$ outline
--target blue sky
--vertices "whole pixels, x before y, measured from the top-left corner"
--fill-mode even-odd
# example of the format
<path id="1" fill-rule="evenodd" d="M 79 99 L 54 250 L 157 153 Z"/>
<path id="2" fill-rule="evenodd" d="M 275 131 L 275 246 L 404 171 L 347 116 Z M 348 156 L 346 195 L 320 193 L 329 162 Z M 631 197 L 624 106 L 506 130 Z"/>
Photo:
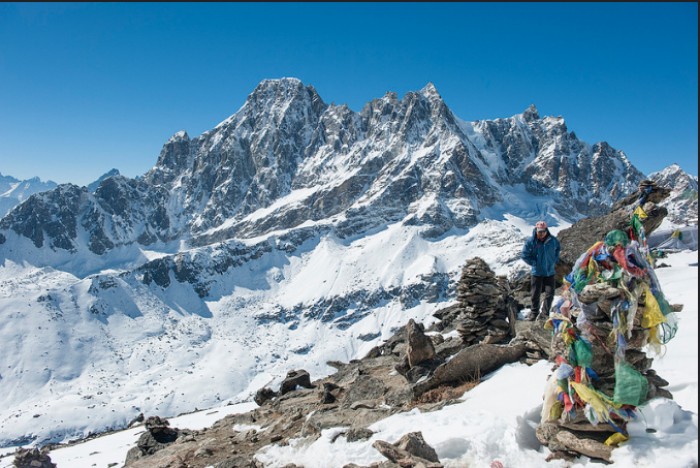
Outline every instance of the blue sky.
<path id="1" fill-rule="evenodd" d="M 432 81 L 453 113 L 466 121 L 510 117 L 535 103 L 541 115 L 564 116 L 569 130 L 588 143 L 603 141 L 626 153 L 636 167 L 646 174 L 675 162 L 692 175 L 698 175 L 698 3 L 577 3 L 152 3 L 66 4 L 0 3 L 0 173 L 23 179 L 31 176 L 85 185 L 115 166 L 126 176 L 142 175 L 155 164 L 163 143 L 178 130 L 185 130 L 194 138 L 238 110 L 254 87 L 265 78 L 296 77 L 315 87 L 326 103 L 346 103 L 357 112 L 365 103 L 392 90 L 402 96 Z"/>

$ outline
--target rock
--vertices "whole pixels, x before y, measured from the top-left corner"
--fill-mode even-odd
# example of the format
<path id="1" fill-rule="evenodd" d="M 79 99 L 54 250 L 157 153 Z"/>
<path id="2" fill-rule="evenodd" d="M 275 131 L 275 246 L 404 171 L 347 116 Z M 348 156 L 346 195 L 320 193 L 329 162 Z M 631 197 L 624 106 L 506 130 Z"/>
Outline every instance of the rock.
<path id="1" fill-rule="evenodd" d="M 145 420 L 144 424 L 147 430 L 151 431 L 155 430 L 157 433 L 159 429 L 167 428 L 169 426 L 169 422 L 167 419 L 156 416 L 152 416 Z"/>
<path id="2" fill-rule="evenodd" d="M 130 428 L 135 426 L 140 423 L 144 421 L 144 415 L 145 414 L 141 413 L 140 414 L 129 422 L 128 427 Z"/>
<path id="3" fill-rule="evenodd" d="M 18 448 L 14 455 L 15 457 L 13 464 L 14 467 L 19 468 L 55 468 L 58 466 L 52 462 L 47 450 L 41 449 L 35 448 L 28 449 Z"/>
<path id="4" fill-rule="evenodd" d="M 190 435 L 192 432 L 188 430 L 181 430 L 177 428 L 170 428 L 168 419 L 153 416 L 146 419 L 144 425 L 147 430 L 140 436 L 137 442 L 137 446 L 129 450 L 126 457 L 125 465 L 128 465 L 131 461 L 150 456 L 174 443 L 178 438 Z"/>
<path id="5" fill-rule="evenodd" d="M 261 406 L 266 402 L 274 398 L 279 394 L 268 387 L 263 387 L 257 391 L 254 397 L 255 403 Z"/>
<path id="6" fill-rule="evenodd" d="M 407 355 L 408 363 L 409 367 L 413 367 L 426 361 L 432 359 L 435 355 L 435 350 L 432 341 L 423 333 L 423 327 L 418 325 L 413 319 L 410 319 L 406 326 L 408 342 Z"/>
<path id="7" fill-rule="evenodd" d="M 572 269 L 579 256 L 595 243 L 604 238 L 608 232 L 618 229 L 623 230 L 628 226 L 634 205 L 639 200 L 639 193 L 636 192 L 616 202 L 609 213 L 602 216 L 585 218 L 575 223 L 571 227 L 561 230 L 557 235 L 562 247 L 559 261 L 556 266 L 556 279 L 559 283 Z M 648 217 L 642 221 L 647 236 L 661 225 L 664 218 L 669 212 L 665 207 L 655 206 L 646 211 Z M 671 190 L 664 187 L 655 187 L 653 192 L 649 195 L 648 201 L 658 203 L 669 197 Z"/>
<path id="8" fill-rule="evenodd" d="M 437 454 L 435 450 L 425 442 L 421 432 L 413 432 L 405 435 L 395 444 L 396 447 L 406 451 L 415 456 L 434 462 L 439 462 Z"/>
<path id="9" fill-rule="evenodd" d="M 346 438 L 347 442 L 353 442 L 362 440 L 366 440 L 372 437 L 374 432 L 367 428 L 350 428 L 346 433 Z"/>
<path id="10" fill-rule="evenodd" d="M 202 447 L 198 449 L 193 454 L 195 458 L 205 458 L 210 457 L 213 453 L 211 449 L 207 447 Z"/>
<path id="11" fill-rule="evenodd" d="M 280 395 L 283 395 L 291 391 L 295 390 L 297 386 L 301 386 L 305 388 L 314 388 L 310 381 L 310 376 L 308 372 L 304 370 L 292 370 L 294 371 L 289 371 L 286 377 L 282 383 L 280 389 Z"/>
<path id="12" fill-rule="evenodd" d="M 412 387 L 416 397 L 433 388 L 446 384 L 458 385 L 466 381 L 475 380 L 507 363 L 515 362 L 523 356 L 527 348 L 523 343 L 517 343 L 513 345 L 499 345 L 482 343 L 463 349 L 450 360 L 436 369 L 433 375 L 424 381 L 416 384 Z"/>
<path id="13" fill-rule="evenodd" d="M 354 403 L 360 402 L 366 405 L 368 400 L 377 400 L 382 398 L 386 389 L 383 381 L 375 377 L 367 375 L 359 375 L 353 384 L 348 389 L 342 401 L 342 407 L 347 408 L 351 408 Z"/>
<path id="14" fill-rule="evenodd" d="M 568 431 L 560 431 L 555 435 L 554 440 L 565 448 L 574 452 L 582 454 L 595 459 L 601 459 L 607 462 L 611 462 L 612 447 L 593 439 L 581 438 Z"/>
<path id="15" fill-rule="evenodd" d="M 402 467 L 418 467 L 422 465 L 427 468 L 438 468 L 444 466 L 437 461 L 425 459 L 402 448 L 399 448 L 397 444 L 391 444 L 385 441 L 377 440 L 371 445 L 383 455 L 391 461 Z M 428 446 L 429 449 L 435 450 Z"/>
<path id="16" fill-rule="evenodd" d="M 323 389 L 321 398 L 320 402 L 323 404 L 330 404 L 335 402 L 337 398 L 333 392 L 336 392 L 341 388 L 331 382 L 323 382 Z"/>

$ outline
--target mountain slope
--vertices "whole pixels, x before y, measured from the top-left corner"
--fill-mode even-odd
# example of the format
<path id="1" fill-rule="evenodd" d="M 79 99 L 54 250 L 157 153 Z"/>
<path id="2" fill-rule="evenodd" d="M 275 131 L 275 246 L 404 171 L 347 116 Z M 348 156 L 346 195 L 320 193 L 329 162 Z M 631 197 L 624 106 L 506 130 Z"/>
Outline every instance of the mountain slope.
<path id="1" fill-rule="evenodd" d="M 657 184 L 671 188 L 671 194 L 668 200 L 663 204 L 668 210 L 667 220 L 675 224 L 681 226 L 698 224 L 698 180 L 696 176 L 692 176 L 683 171 L 677 164 L 673 164 L 660 171 L 649 174 L 649 178 L 657 182 Z"/>
<path id="2" fill-rule="evenodd" d="M 37 177 L 21 181 L 11 176 L 5 176 L 0 173 L 0 219 L 4 216 L 15 206 L 19 204 L 28 198 L 33 194 L 49 190 L 54 188 L 58 185 L 52 181 L 42 181 Z"/>
<path id="3" fill-rule="evenodd" d="M 511 118 L 466 123 L 453 115 L 432 84 L 399 100 L 394 92 L 369 102 L 358 114 L 343 106 L 325 105 L 314 89 L 295 79 L 265 80 L 250 94 L 241 109 L 212 130 L 194 138 L 178 131 L 164 146 L 154 167 L 141 178 L 107 177 L 93 191 L 70 184 L 30 197 L 0 222 L 0 340 L 17 353 L 0 355 L 0 445 L 26 440 L 55 441 L 123 425 L 139 413 L 171 415 L 228 400 L 246 400 L 261 386 L 280 381 L 290 369 L 304 367 L 315 377 L 329 373 L 328 360 L 350 360 L 362 354 L 409 320 L 430 321 L 432 312 L 454 300 L 454 284 L 466 259 L 479 255 L 499 274 L 516 274 L 524 266 L 518 259 L 522 243 L 536 220 L 545 217 L 555 232 L 578 218 L 600 212 L 637 187 L 643 177 L 621 152 L 604 143 L 589 145 L 577 139 L 561 118 L 540 118 L 534 106 Z"/>

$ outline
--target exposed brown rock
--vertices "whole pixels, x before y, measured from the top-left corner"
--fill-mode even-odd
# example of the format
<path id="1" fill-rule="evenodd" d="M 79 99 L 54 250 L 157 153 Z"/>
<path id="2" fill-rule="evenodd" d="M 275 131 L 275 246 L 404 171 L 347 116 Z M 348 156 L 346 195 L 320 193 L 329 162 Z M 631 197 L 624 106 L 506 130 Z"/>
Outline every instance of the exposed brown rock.
<path id="1" fill-rule="evenodd" d="M 375 441 L 372 446 L 391 461 L 403 467 L 411 467 L 440 468 L 443 466 L 440 462 L 434 449 L 425 442 L 420 432 L 415 432 L 404 435 L 397 443 L 393 444 L 380 440 Z"/>
<path id="2" fill-rule="evenodd" d="M 409 367 L 413 367 L 431 359 L 435 358 L 435 350 L 432 342 L 424 333 L 422 328 L 411 318 L 406 326 L 408 339 L 407 354 L 408 363 Z"/>
<path id="3" fill-rule="evenodd" d="M 429 378 L 412 386 L 414 395 L 417 396 L 440 385 L 449 384 L 456 385 L 471 380 L 477 380 L 482 376 L 508 363 L 514 362 L 524 355 L 526 347 L 522 342 L 514 345 L 498 345 L 481 343 L 464 349 L 459 352 L 449 361 L 439 366 Z"/>

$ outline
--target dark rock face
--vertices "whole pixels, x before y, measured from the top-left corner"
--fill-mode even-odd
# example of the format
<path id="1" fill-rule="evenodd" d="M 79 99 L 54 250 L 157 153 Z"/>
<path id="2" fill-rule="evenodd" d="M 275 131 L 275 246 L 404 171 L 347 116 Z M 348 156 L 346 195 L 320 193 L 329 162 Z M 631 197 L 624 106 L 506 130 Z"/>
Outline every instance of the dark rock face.
<path id="1" fill-rule="evenodd" d="M 193 250 L 155 259 L 146 263 L 134 270 L 134 274 L 145 284 L 150 284 L 154 283 L 162 288 L 167 288 L 173 279 L 180 283 L 189 283 L 200 298 L 206 297 L 209 292 L 211 278 L 223 274 L 231 268 L 253 261 L 272 251 L 273 247 L 271 243 L 266 241 L 250 246 L 234 241 L 205 248 L 201 251 Z"/>
<path id="2" fill-rule="evenodd" d="M 82 228 L 87 234 L 87 249 L 100 255 L 118 246 L 133 243 L 134 235 L 146 245 L 157 240 L 168 241 L 176 234 L 169 231 L 170 222 L 164 206 L 167 196 L 161 188 L 147 186 L 143 181 L 116 176 L 104 180 L 92 195 L 85 187 L 81 188 L 71 184 L 60 185 L 55 189 L 32 196 L 1 221 L 0 229 L 12 229 L 18 234 L 31 239 L 37 249 L 47 245 L 54 250 L 59 249 L 77 252 L 78 230 Z"/>
<path id="3" fill-rule="evenodd" d="M 29 238 L 38 249 L 46 244 L 53 249 L 58 248 L 71 251 L 76 251 L 73 242 L 77 235 L 77 218 L 82 204 L 85 198 L 86 191 L 72 184 L 66 184 L 49 191 L 33 195 L 25 202 L 16 207 L 13 211 L 0 221 L 0 229 L 12 229 L 19 235 Z"/>

